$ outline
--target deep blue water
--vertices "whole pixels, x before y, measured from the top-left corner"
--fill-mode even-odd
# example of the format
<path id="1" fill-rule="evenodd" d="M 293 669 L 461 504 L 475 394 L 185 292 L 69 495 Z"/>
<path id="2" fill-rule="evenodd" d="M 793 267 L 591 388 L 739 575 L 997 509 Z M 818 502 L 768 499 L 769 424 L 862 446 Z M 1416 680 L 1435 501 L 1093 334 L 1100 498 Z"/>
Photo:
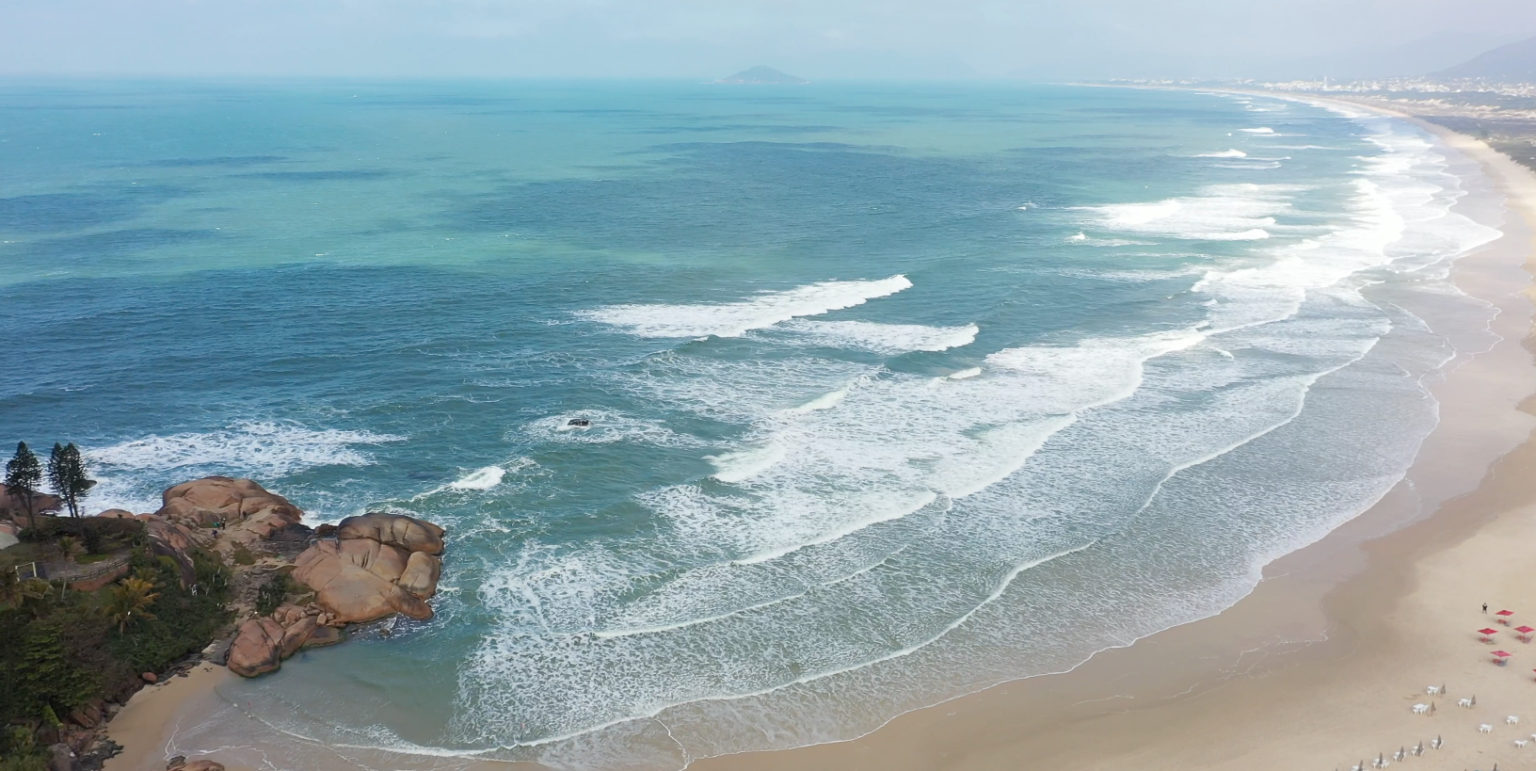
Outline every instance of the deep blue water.
<path id="1" fill-rule="evenodd" d="M 473 753 L 581 766 L 676 767 L 703 755 L 849 738 L 901 712 L 1007 679 L 1069 668 L 1094 651 L 1218 611 L 1252 588 L 1260 566 L 1359 513 L 1400 477 L 1436 416 L 1425 386 L 1481 317 L 1445 278 L 1450 260 L 1496 234 L 1452 210 L 1464 188 L 1431 139 L 1407 125 L 1266 98 L 1122 89 L 856 85 L 744 88 L 668 83 L 11 83 L 0 88 L 0 441 L 80 442 L 102 482 L 91 505 L 153 511 L 161 488 L 208 472 L 252 476 L 325 522 L 365 510 L 396 509 L 448 525 L 452 542 L 436 619 L 293 659 L 274 677 L 230 686 L 228 697 L 272 729 L 366 753 L 390 747 L 422 766 Z M 185 741 L 222 747 L 253 724 L 217 715 Z"/>

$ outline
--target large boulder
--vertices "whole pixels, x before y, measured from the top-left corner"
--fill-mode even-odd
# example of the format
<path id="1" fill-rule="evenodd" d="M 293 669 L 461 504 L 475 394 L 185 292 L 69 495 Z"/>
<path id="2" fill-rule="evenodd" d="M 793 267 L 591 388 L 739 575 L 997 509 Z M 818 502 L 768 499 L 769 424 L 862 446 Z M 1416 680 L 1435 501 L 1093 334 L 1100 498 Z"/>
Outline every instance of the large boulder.
<path id="1" fill-rule="evenodd" d="M 344 623 L 365 623 L 399 613 L 420 620 L 431 618 L 432 610 L 425 600 L 431 593 L 417 594 L 398 584 L 406 571 L 413 553 L 368 538 L 337 541 L 320 541 L 298 557 L 293 578 L 317 592 L 315 601 L 337 621 Z M 416 552 L 424 559 L 437 560 L 434 556 Z"/>
<path id="2" fill-rule="evenodd" d="M 321 625 L 316 627 L 302 646 L 303 648 L 322 647 L 338 644 L 344 641 L 346 634 L 339 628 Z"/>
<path id="3" fill-rule="evenodd" d="M 318 624 L 315 618 L 311 616 L 304 616 L 290 626 L 285 629 L 283 637 L 280 643 L 280 656 L 285 659 L 291 656 L 301 648 L 310 638 L 318 628 Z"/>
<path id="4" fill-rule="evenodd" d="M 434 596 L 440 576 L 444 529 L 436 525 L 403 515 L 373 513 L 345 519 L 335 529 L 336 540 L 321 540 L 298 556 L 293 578 L 317 592 L 316 601 L 329 615 L 319 623 L 363 623 L 399 613 L 415 619 L 429 619 L 433 613 L 426 600 Z"/>
<path id="5" fill-rule="evenodd" d="M 430 555 L 440 555 L 444 548 L 444 529 L 432 523 L 401 515 L 376 513 L 345 518 L 337 526 L 335 535 L 338 540 L 369 539 L 387 545 L 399 547 L 411 552 L 423 552 Z"/>
<path id="6" fill-rule="evenodd" d="M 252 480 L 213 476 L 180 484 L 165 490 L 162 496 L 163 507 L 155 513 L 162 518 L 194 528 L 221 523 L 230 524 L 245 522 L 248 529 L 266 530 L 257 534 L 263 537 L 271 532 L 299 522 L 303 513 L 286 498 L 270 492 Z"/>
<path id="7" fill-rule="evenodd" d="M 286 632 L 282 625 L 270 618 L 266 617 L 258 619 L 250 619 L 241 624 L 229 651 L 227 666 L 233 672 L 244 677 L 253 677 L 279 669 L 282 657 L 282 645 Z"/>
<path id="8" fill-rule="evenodd" d="M 406 565 L 397 582 L 400 587 L 422 599 L 429 599 L 434 596 L 441 570 L 441 561 L 438 557 L 422 552 L 412 552 L 409 557 Z"/>
<path id="9" fill-rule="evenodd" d="M 207 536 L 197 533 L 185 526 L 156 515 L 147 514 L 136 517 L 144 523 L 147 539 L 153 555 L 170 557 L 177 565 L 180 581 L 183 586 L 188 586 L 196 582 L 196 573 L 191 553 L 194 548 L 206 545 L 210 540 Z"/>

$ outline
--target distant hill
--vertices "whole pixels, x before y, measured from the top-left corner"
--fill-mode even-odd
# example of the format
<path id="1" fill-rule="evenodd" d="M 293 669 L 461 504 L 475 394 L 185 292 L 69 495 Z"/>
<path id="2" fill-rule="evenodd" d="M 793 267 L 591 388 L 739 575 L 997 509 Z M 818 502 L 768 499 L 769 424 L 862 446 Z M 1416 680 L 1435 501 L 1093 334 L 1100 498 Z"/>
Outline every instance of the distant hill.
<path id="1" fill-rule="evenodd" d="M 1466 62 L 1436 73 L 1438 77 L 1463 79 L 1482 79 L 1506 82 L 1536 82 L 1536 38 L 1503 46 L 1484 53 Z"/>
<path id="2" fill-rule="evenodd" d="M 810 82 L 803 79 L 766 66 L 755 66 L 728 77 L 713 81 L 719 84 L 772 84 L 776 85 L 795 84 L 806 84 Z"/>

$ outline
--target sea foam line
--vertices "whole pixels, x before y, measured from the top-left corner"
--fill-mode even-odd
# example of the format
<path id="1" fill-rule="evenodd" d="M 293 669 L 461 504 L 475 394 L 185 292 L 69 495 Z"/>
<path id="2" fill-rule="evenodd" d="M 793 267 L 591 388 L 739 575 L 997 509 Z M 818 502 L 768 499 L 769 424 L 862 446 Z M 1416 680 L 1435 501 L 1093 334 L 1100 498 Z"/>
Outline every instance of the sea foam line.
<path id="1" fill-rule="evenodd" d="M 784 291 L 762 293 L 748 300 L 719 304 L 630 304 L 609 306 L 578 312 L 577 317 L 613 326 L 638 337 L 662 338 L 738 337 L 754 329 L 763 329 L 798 317 L 815 316 L 863 304 L 869 300 L 891 295 L 912 287 L 912 282 L 903 274 L 884 279 L 853 281 L 829 281 L 807 285 Z"/>

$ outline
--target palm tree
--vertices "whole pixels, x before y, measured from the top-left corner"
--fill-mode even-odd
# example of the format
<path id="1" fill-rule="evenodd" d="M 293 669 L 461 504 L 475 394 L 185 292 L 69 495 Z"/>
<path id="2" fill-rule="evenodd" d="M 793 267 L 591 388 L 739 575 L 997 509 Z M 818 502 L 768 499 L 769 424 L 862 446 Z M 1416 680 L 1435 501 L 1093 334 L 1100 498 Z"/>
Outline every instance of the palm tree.
<path id="1" fill-rule="evenodd" d="M 67 560 L 74 560 L 85 551 L 79 539 L 73 536 L 63 536 L 58 539 L 58 547 L 64 555 Z"/>
<path id="2" fill-rule="evenodd" d="M 156 619 L 148 609 L 160 595 L 152 591 L 155 585 L 142 579 L 130 577 L 113 586 L 104 609 L 110 619 L 117 623 L 120 634 L 124 632 L 128 624 L 137 619 Z"/>
<path id="3" fill-rule="evenodd" d="M 144 566 L 138 568 L 133 571 L 133 578 L 146 582 L 153 588 L 158 588 L 158 583 L 159 573 L 152 567 Z"/>
<path id="4" fill-rule="evenodd" d="M 40 579 L 32 578 L 23 580 L 19 578 L 14 568 L 0 569 L 0 606 L 7 607 L 20 607 L 29 600 L 41 600 L 48 596 L 51 587 L 47 582 Z"/>

